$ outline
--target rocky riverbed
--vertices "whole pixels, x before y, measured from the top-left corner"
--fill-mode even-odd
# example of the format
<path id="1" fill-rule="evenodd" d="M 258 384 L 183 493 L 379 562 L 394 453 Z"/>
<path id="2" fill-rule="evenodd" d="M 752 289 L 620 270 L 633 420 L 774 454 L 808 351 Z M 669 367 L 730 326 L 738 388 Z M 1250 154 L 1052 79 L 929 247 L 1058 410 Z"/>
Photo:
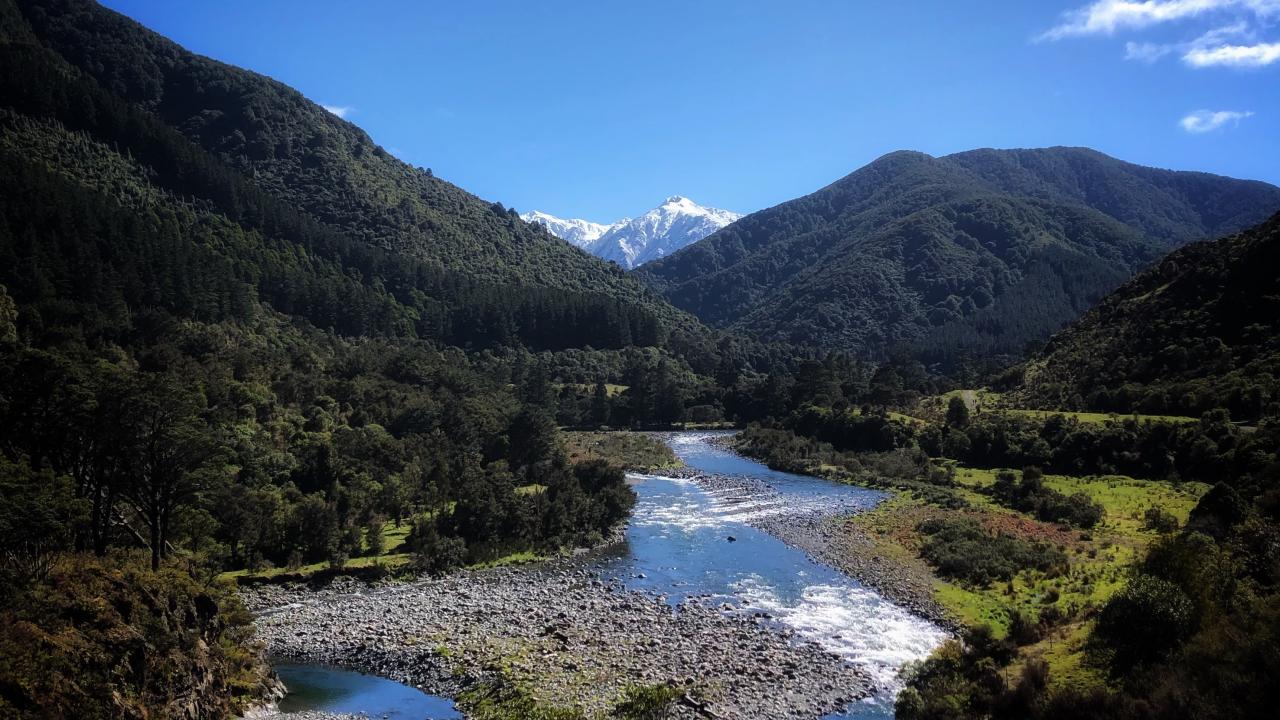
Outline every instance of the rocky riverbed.
<path id="1" fill-rule="evenodd" d="M 257 625 L 270 655 L 294 661 L 345 666 L 412 684 L 434 694 L 453 695 L 467 685 L 501 675 L 529 691 L 538 701 L 553 705 L 577 705 L 592 715 L 603 714 L 630 684 L 670 683 L 686 689 L 686 701 L 677 707 L 677 717 L 750 718 L 813 718 L 840 708 L 870 692 L 870 683 L 863 671 L 814 644 L 797 642 L 789 633 L 765 626 L 751 610 L 732 612 L 707 598 L 694 598 L 672 607 L 662 597 L 624 590 L 619 580 L 601 576 L 597 565 L 567 559 L 540 566 L 464 572 L 442 578 L 376 588 L 344 582 L 319 591 L 298 587 L 266 586 L 243 591 L 247 605 L 259 614 Z"/>

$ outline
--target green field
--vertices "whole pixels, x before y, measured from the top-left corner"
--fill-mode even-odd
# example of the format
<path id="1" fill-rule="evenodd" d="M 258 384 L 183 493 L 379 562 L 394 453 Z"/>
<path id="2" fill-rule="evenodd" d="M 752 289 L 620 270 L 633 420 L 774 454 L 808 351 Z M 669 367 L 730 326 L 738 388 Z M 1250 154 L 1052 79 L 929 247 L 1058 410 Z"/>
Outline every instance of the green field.
<path id="1" fill-rule="evenodd" d="M 564 387 L 571 387 L 583 392 L 589 393 L 594 392 L 595 386 L 591 384 L 581 383 L 557 383 L 553 386 L 558 390 Z M 607 396 L 611 398 L 618 396 L 627 390 L 629 386 L 620 384 L 606 383 L 605 386 Z"/>
<path id="2" fill-rule="evenodd" d="M 1003 408 L 998 408 L 990 411 L 1018 415 L 1039 419 L 1044 419 L 1054 415 L 1060 415 L 1078 420 L 1079 422 L 1100 424 L 1112 421 L 1122 421 L 1128 419 L 1133 419 L 1139 422 L 1181 423 L 1191 423 L 1198 422 L 1198 418 L 1182 416 L 1133 414 L 1121 415 L 1110 413 L 1055 411 Z"/>
<path id="3" fill-rule="evenodd" d="M 951 398 L 957 396 L 963 398 L 969 406 L 972 413 L 998 413 L 1023 416 L 1038 419 L 1042 419 L 1055 415 L 1059 415 L 1077 420 L 1082 423 L 1091 423 L 1098 424 L 1129 419 L 1146 422 L 1181 423 L 1198 422 L 1198 418 L 1186 416 L 1127 414 L 1028 409 L 1008 407 L 1004 394 L 985 389 L 957 389 L 921 400 L 919 414 L 934 419 L 941 419 Z"/>
<path id="4" fill-rule="evenodd" d="M 1054 544 L 1065 551 L 1069 563 L 1065 573 L 1019 572 L 1010 582 L 995 582 L 982 588 L 934 577 L 934 598 L 956 619 L 966 625 L 989 624 L 999 636 L 1007 633 L 1013 610 L 1035 619 L 1051 605 L 1073 619 L 1053 629 L 1041 642 L 1023 648 L 1020 663 L 1031 657 L 1043 658 L 1051 666 L 1053 683 L 1073 683 L 1078 687 L 1104 681 L 1093 668 L 1083 662 L 1083 644 L 1091 613 L 1123 586 L 1130 565 L 1158 535 L 1142 528 L 1144 511 L 1152 506 L 1161 507 L 1183 522 L 1208 486 L 1197 483 L 1174 484 L 1119 476 L 1044 476 L 1045 486 L 1066 494 L 1083 492 L 1105 508 L 1105 518 L 1088 531 L 1042 521 L 998 505 L 976 489 L 994 482 L 998 470 L 957 467 L 955 477 L 959 494 L 970 506 L 963 510 L 944 510 L 903 492 L 872 510 L 852 517 L 852 522 L 876 540 L 876 551 L 899 563 L 923 563 L 918 554 L 924 538 L 915 528 L 924 519 L 960 514 L 975 519 L 991 531 Z"/>

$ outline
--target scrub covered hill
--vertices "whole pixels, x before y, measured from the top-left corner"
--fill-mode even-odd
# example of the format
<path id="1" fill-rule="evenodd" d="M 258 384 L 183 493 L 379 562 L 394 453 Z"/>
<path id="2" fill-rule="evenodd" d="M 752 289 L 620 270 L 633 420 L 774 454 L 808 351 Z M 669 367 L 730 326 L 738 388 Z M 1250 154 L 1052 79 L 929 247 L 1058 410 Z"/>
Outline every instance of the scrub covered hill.
<path id="1" fill-rule="evenodd" d="M 1264 183 L 1139 167 L 1082 148 L 1052 148 L 1040 150 L 981 150 L 938 158 L 914 152 L 895 152 L 812 194 L 750 215 L 682 251 L 642 267 L 635 274 L 674 303 L 712 325 L 775 340 L 853 351 L 876 358 L 903 347 L 930 364 L 953 365 L 966 358 L 1016 355 L 1083 313 L 1104 295 L 1174 246 L 1253 225 L 1280 207 L 1280 189 Z"/>
<path id="2" fill-rule="evenodd" d="M 1193 244 L 1176 251 L 1114 292 L 1077 322 L 1052 338 L 1044 352 L 1025 365 L 1023 383 L 1012 397 L 1032 407 L 1195 416 L 1216 407 L 1226 407 L 1237 420 L 1280 414 L 1280 248 L 1280 213 L 1255 228 L 1222 239 Z"/>

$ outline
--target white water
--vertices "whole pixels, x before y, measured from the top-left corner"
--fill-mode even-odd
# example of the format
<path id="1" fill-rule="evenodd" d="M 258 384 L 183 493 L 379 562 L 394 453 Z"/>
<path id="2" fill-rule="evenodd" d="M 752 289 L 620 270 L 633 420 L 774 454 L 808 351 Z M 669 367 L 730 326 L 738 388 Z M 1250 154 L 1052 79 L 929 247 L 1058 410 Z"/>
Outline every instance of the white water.
<path id="1" fill-rule="evenodd" d="M 771 622 L 793 630 L 799 639 L 812 641 L 864 668 L 880 690 L 874 697 L 830 718 L 892 717 L 892 701 L 901 686 L 899 671 L 907 664 L 924 658 L 947 637 L 942 629 L 896 605 L 838 571 L 812 561 L 804 553 L 749 525 L 760 520 L 806 515 L 816 510 L 849 512 L 872 506 L 882 497 L 880 493 L 773 470 L 710 445 L 708 433 L 680 433 L 669 442 L 687 465 L 708 473 L 746 478 L 764 482 L 704 491 L 691 481 L 652 475 L 634 476 L 639 499 L 628 530 L 629 554 L 616 560 L 609 569 L 634 587 L 668 594 L 672 601 L 705 593 L 751 612 L 766 612 Z"/>

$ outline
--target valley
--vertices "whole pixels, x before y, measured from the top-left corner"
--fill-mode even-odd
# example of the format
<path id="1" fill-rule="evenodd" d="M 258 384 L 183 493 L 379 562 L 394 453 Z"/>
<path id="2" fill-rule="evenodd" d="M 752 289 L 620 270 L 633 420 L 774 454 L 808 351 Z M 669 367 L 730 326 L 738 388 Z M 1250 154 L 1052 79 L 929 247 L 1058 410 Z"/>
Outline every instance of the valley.
<path id="1" fill-rule="evenodd" d="M 1273 29 L 1271 2 L 1098 2 L 1063 12 L 1048 31 L 1043 7 L 939 6 L 904 20 L 894 3 L 659 8 L 653 4 L 239 4 L 104 0 L 0 0 L 0 717 L 18 720 L 455 720 L 1076 720 L 1248 720 L 1272 716 L 1280 692 L 1280 212 L 1275 156 L 1274 99 L 1257 90 L 1277 56 L 1258 43 Z M 1194 42 L 1125 45 L 1125 72 L 1104 72 L 1063 50 L 1083 35 L 1131 36 L 1201 24 Z M 1193 109 L 1212 97 L 1242 104 L 1169 118 L 1171 97 Z M 676 189 L 745 213 L 707 207 L 681 195 L 620 221 Z"/>
<path id="2" fill-rule="evenodd" d="M 880 501 L 881 493 L 773 471 L 717 447 L 731 435 L 695 431 L 660 436 L 685 463 L 677 470 L 632 475 L 640 499 L 624 536 L 592 552 L 525 568 L 470 571 L 438 581 L 418 581 L 375 588 L 339 584 L 321 592 L 265 586 L 246 591 L 248 606 L 260 612 L 258 627 L 270 654 L 292 661 L 343 665 L 384 675 L 458 698 L 463 709 L 473 713 L 477 699 L 494 693 L 506 699 L 493 711 L 513 713 L 525 701 L 549 718 L 556 708 L 593 718 L 624 700 L 631 685 L 677 688 L 676 715 L 734 717 L 762 711 L 773 717 L 882 717 L 890 714 L 899 669 L 908 661 L 922 659 L 944 636 L 941 628 L 877 596 L 846 575 L 812 561 L 770 536 L 769 527 L 868 509 Z M 494 688 L 509 688 L 509 698 Z"/>

